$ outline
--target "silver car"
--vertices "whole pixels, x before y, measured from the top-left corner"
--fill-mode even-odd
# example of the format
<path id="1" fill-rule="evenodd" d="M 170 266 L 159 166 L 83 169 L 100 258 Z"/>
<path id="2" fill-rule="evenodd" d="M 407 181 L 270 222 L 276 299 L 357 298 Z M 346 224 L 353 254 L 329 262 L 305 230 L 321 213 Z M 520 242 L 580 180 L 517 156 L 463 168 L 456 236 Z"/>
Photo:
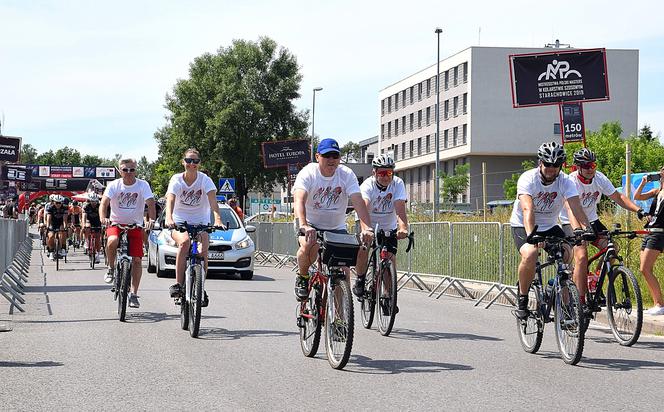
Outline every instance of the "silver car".
<path id="1" fill-rule="evenodd" d="M 256 230 L 255 226 L 245 226 L 240 221 L 234 211 L 227 204 L 219 204 L 222 222 L 227 226 L 228 230 L 222 231 L 216 231 L 210 234 L 210 245 L 208 253 L 208 271 L 212 272 L 233 273 L 238 273 L 243 281 L 252 279 L 254 272 L 254 256 L 255 246 L 248 234 Z M 165 211 L 158 218 L 160 228 L 151 231 L 149 236 L 148 263 L 147 269 L 149 273 L 156 273 L 159 278 L 174 274 L 177 247 L 171 236 L 171 230 L 163 228 Z"/>

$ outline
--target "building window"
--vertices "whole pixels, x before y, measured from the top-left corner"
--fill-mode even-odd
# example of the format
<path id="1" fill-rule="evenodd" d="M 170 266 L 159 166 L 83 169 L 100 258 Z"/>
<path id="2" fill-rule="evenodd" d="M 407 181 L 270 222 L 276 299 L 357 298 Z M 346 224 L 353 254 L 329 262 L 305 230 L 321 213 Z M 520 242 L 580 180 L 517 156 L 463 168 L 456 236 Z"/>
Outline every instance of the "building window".
<path id="1" fill-rule="evenodd" d="M 392 109 L 392 99 L 391 97 L 392 96 L 388 97 L 388 113 L 391 113 Z"/>
<path id="2" fill-rule="evenodd" d="M 415 141 L 411 140 L 409 142 L 409 157 L 413 157 L 414 155 L 414 142 Z"/>
<path id="3" fill-rule="evenodd" d="M 385 112 L 385 100 L 384 98 L 381 102 L 381 116 L 384 116 Z"/>
<path id="4" fill-rule="evenodd" d="M 429 126 L 431 122 L 431 111 L 430 107 L 427 107 L 426 110 L 426 125 Z"/>
<path id="5" fill-rule="evenodd" d="M 388 139 L 391 138 L 391 122 L 386 123 L 388 124 Z"/>
<path id="6" fill-rule="evenodd" d="M 449 89 L 449 70 L 448 70 L 444 72 L 444 89 L 447 90 Z"/>
<path id="7" fill-rule="evenodd" d="M 453 146 L 457 146 L 458 144 L 458 127 L 454 127 L 453 130 Z"/>
<path id="8" fill-rule="evenodd" d="M 467 83 L 468 79 L 468 62 L 464 62 L 462 66 L 463 66 L 463 82 L 466 83 Z"/>
<path id="9" fill-rule="evenodd" d="M 458 96 L 455 96 L 453 99 L 453 116 L 456 117 L 458 116 L 458 106 L 459 100 Z"/>
<path id="10" fill-rule="evenodd" d="M 553 126 L 553 131 L 554 135 L 560 135 L 561 133 L 561 128 L 560 123 L 554 123 Z"/>
<path id="11" fill-rule="evenodd" d="M 399 98 L 398 93 L 394 95 L 394 101 L 395 107 L 395 111 L 399 109 Z"/>
<path id="12" fill-rule="evenodd" d="M 448 120 L 449 116 L 449 100 L 445 100 L 444 105 L 444 120 Z"/>
<path id="13" fill-rule="evenodd" d="M 402 95 L 402 107 L 405 107 L 406 105 L 406 90 L 403 90 Z"/>
<path id="14" fill-rule="evenodd" d="M 449 146 L 449 129 L 445 129 L 447 130 L 444 130 L 444 146 L 443 146 L 446 150 Z"/>
<path id="15" fill-rule="evenodd" d="M 467 101 L 468 93 L 464 93 L 463 96 L 463 114 L 467 114 Z"/>
<path id="16" fill-rule="evenodd" d="M 411 86 L 410 89 L 410 104 L 413 104 L 414 100 L 414 86 Z"/>
<path id="17" fill-rule="evenodd" d="M 417 141 L 417 156 L 422 155 L 422 138 L 418 138 Z"/>
<path id="18" fill-rule="evenodd" d="M 467 124 L 463 124 L 462 129 L 462 144 L 465 145 L 467 144 Z"/>
<path id="19" fill-rule="evenodd" d="M 431 79 L 427 79 L 426 82 L 426 96 L 429 97 L 430 97 L 431 85 Z"/>
<path id="20" fill-rule="evenodd" d="M 407 143 L 403 142 L 401 147 L 402 153 L 402 159 L 405 159 L 406 151 L 406 144 Z"/>
<path id="21" fill-rule="evenodd" d="M 426 144 L 425 152 L 428 153 L 430 152 L 430 135 L 427 135 L 425 140 Z"/>
<path id="22" fill-rule="evenodd" d="M 381 124 L 381 138 L 384 139 L 385 137 L 384 131 L 385 129 L 385 124 Z"/>
<path id="23" fill-rule="evenodd" d="M 422 99 L 422 83 L 418 83 L 418 101 L 421 101 Z"/>
<path id="24" fill-rule="evenodd" d="M 393 151 L 394 149 L 394 160 L 398 160 L 398 156 L 399 150 L 397 149 L 399 149 L 398 145 L 395 145 Z"/>
<path id="25" fill-rule="evenodd" d="M 418 113 L 418 129 L 422 127 L 422 110 L 419 110 Z"/>
<path id="26" fill-rule="evenodd" d="M 399 119 L 395 119 L 394 122 L 394 130 L 395 136 L 398 136 L 399 134 Z"/>
<path id="27" fill-rule="evenodd" d="M 402 119 L 402 134 L 405 134 L 406 132 L 406 116 L 403 116 Z"/>
<path id="28" fill-rule="evenodd" d="M 453 85 L 455 88 L 458 84 L 458 66 L 455 66 L 453 69 Z"/>
<path id="29" fill-rule="evenodd" d="M 410 116 L 410 126 L 409 124 L 410 131 L 413 131 L 414 127 L 414 113 L 411 113 Z"/>

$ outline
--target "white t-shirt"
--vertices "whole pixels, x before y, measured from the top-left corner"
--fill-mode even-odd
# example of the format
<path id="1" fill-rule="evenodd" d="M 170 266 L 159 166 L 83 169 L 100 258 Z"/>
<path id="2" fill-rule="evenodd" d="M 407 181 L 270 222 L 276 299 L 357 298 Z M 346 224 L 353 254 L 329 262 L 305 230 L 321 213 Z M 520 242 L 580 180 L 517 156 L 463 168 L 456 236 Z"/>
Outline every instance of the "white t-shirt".
<path id="1" fill-rule="evenodd" d="M 564 200 L 578 195 L 576 187 L 571 179 L 565 173 L 561 172 L 554 182 L 546 186 L 542 184 L 540 174 L 539 168 L 534 168 L 523 173 L 519 178 L 517 184 L 517 199 L 515 200 L 510 220 L 510 225 L 514 227 L 524 227 L 523 211 L 520 204 L 519 195 L 524 194 L 531 195 L 533 203 L 533 208 L 535 216 L 535 224 L 538 225 L 538 231 L 548 230 L 557 224 L 559 215 L 564 206 Z"/>
<path id="2" fill-rule="evenodd" d="M 385 231 L 389 231 L 397 228 L 397 217 L 394 206 L 394 202 L 400 200 L 406 201 L 407 197 L 404 181 L 395 175 L 389 186 L 382 192 L 376 184 L 375 175 L 365 180 L 360 187 L 363 199 L 369 200 L 369 211 L 372 227 L 378 224 L 378 228 Z"/>
<path id="3" fill-rule="evenodd" d="M 186 222 L 193 225 L 206 224 L 210 224 L 210 206 L 208 198 L 208 194 L 211 190 L 216 193 L 216 187 L 210 177 L 203 173 L 197 172 L 196 180 L 189 187 L 183 178 L 185 173 L 179 173 L 172 176 L 170 180 L 166 193 L 175 195 L 175 200 L 172 217 L 175 223 L 181 223 Z"/>
<path id="4" fill-rule="evenodd" d="M 113 223 L 142 225 L 143 221 L 145 202 L 148 199 L 153 198 L 153 194 L 149 185 L 146 181 L 139 179 L 132 185 L 125 185 L 122 179 L 117 179 L 108 184 L 103 195 L 110 199 L 111 212 L 110 219 Z"/>
<path id="5" fill-rule="evenodd" d="M 357 178 L 351 169 L 343 165 L 338 166 L 333 176 L 329 177 L 322 176 L 318 163 L 310 163 L 298 173 L 293 189 L 301 189 L 307 193 L 307 199 L 305 205 L 307 223 L 319 229 L 330 230 L 346 229 L 345 215 L 349 197 L 356 193 L 360 193 Z"/>
<path id="6" fill-rule="evenodd" d="M 569 176 L 571 180 L 575 183 L 583 210 L 590 222 L 598 220 L 597 209 L 602 194 L 608 196 L 616 192 L 616 188 L 604 174 L 598 171 L 595 174 L 594 178 L 590 184 L 585 184 L 580 181 L 578 177 L 578 171 L 574 171 Z M 563 208 L 560 217 L 561 223 L 568 224 L 569 220 L 567 213 L 567 209 Z"/>

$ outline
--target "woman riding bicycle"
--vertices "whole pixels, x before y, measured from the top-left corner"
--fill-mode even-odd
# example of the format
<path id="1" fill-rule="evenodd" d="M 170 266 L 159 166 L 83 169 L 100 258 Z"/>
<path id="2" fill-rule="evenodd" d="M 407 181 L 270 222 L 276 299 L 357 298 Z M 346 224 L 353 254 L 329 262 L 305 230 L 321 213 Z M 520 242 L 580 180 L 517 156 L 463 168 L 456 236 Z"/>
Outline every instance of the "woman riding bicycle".
<path id="1" fill-rule="evenodd" d="M 214 226 L 222 226 L 220 214 L 216 198 L 216 188 L 210 177 L 199 171 L 201 159 L 198 151 L 191 148 L 185 151 L 182 163 L 185 171 L 172 176 L 169 182 L 166 197 L 165 225 L 170 228 L 174 228 L 178 225 L 186 222 L 189 225 L 208 225 L 210 221 L 210 209 L 214 213 Z M 191 242 L 188 233 L 172 230 L 171 235 L 178 246 L 178 251 L 176 257 L 176 283 L 169 288 L 170 296 L 174 298 L 180 297 L 183 289 L 185 265 Z M 199 236 L 200 242 L 200 253 L 205 261 L 205 269 L 207 269 L 207 257 L 209 238 L 207 232 L 201 232 Z M 201 306 L 206 307 L 209 302 L 206 292 Z"/>

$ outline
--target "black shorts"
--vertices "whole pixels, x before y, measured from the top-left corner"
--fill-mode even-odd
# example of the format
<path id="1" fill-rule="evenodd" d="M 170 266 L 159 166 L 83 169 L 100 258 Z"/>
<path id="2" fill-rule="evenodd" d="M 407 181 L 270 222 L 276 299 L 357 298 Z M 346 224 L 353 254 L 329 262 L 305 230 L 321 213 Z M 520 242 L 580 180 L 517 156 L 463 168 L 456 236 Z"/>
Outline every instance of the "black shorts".
<path id="1" fill-rule="evenodd" d="M 664 251 L 664 233 L 658 233 L 652 233 L 646 236 L 642 241 L 641 250 L 650 249 L 657 250 L 661 252 Z"/>
<path id="2" fill-rule="evenodd" d="M 608 230 L 599 219 L 594 221 L 590 222 L 590 224 L 596 234 Z M 566 236 L 573 236 L 573 230 L 570 224 L 564 224 L 562 227 L 564 232 Z M 607 236 L 598 236 L 598 239 L 592 242 L 593 245 L 599 248 L 599 242 L 607 238 Z"/>
<path id="3" fill-rule="evenodd" d="M 526 242 L 527 235 L 524 227 L 511 227 L 513 239 L 518 252 Z M 546 237 L 547 236 L 553 236 L 562 238 L 565 237 L 565 233 L 560 226 L 556 225 L 549 229 L 544 231 L 537 231 L 536 234 Z"/>
<path id="4" fill-rule="evenodd" d="M 385 237 L 384 241 L 383 241 L 389 253 L 393 254 L 397 254 L 398 244 L 398 239 L 395 237 Z"/>
<path id="5" fill-rule="evenodd" d="M 317 232 L 321 233 L 328 232 L 339 234 L 348 234 L 348 231 L 345 229 L 337 229 L 329 230 L 319 229 L 312 225 L 309 226 L 313 227 Z M 303 236 L 304 236 L 304 233 L 301 228 L 300 228 L 297 235 L 298 237 Z"/>

